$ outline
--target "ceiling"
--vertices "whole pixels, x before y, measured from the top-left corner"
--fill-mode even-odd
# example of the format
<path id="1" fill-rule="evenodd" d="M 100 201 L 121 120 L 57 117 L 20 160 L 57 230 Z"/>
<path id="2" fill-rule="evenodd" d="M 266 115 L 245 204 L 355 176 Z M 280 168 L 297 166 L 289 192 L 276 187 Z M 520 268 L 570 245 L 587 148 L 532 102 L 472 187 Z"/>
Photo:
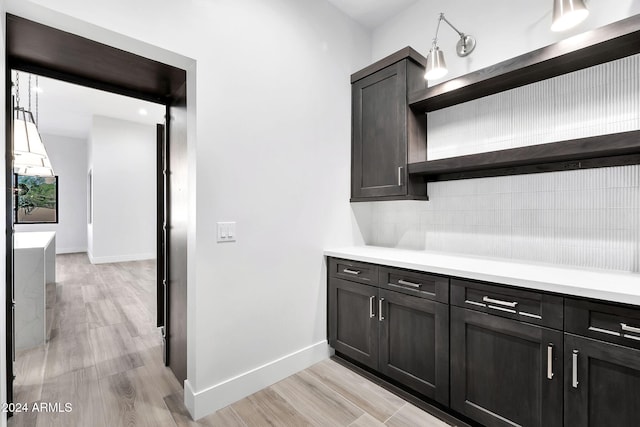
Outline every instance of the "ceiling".
<path id="1" fill-rule="evenodd" d="M 419 0 L 327 0 L 347 15 L 362 25 L 370 29 L 374 28 L 382 23 L 418 1 Z"/>
<path id="2" fill-rule="evenodd" d="M 93 115 L 99 115 L 151 125 L 164 122 L 165 106 L 137 99 L 43 77 L 38 77 L 38 85 L 41 90 L 38 94 L 38 128 L 41 134 L 50 134 L 75 138 L 88 139 L 90 134 Z M 18 72 L 20 76 L 20 106 L 28 108 L 28 73 Z M 32 84 L 31 109 L 35 117 L 35 75 L 32 75 Z M 16 77 L 16 72 L 12 71 L 11 77 L 15 85 Z M 145 110 L 147 114 L 142 116 L 139 110 Z"/>

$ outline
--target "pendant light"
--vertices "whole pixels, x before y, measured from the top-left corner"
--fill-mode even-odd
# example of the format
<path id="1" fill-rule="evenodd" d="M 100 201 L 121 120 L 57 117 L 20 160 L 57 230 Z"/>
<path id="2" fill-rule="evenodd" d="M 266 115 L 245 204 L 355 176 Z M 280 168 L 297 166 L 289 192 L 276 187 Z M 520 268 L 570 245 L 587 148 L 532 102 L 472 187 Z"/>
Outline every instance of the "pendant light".
<path id="1" fill-rule="evenodd" d="M 557 32 L 564 31 L 574 27 L 587 18 L 589 12 L 583 0 L 554 0 L 553 17 L 551 28 L 552 31 Z"/>
<path id="2" fill-rule="evenodd" d="M 31 111 L 31 75 L 29 75 L 28 98 L 28 109 L 20 107 L 20 96 L 19 73 L 16 71 L 16 106 L 14 109 L 13 132 L 14 148 L 13 152 L 14 156 L 14 160 L 13 164 L 15 172 L 24 175 L 47 176 L 54 176 L 54 172 L 51 165 L 48 155 L 37 128 L 37 123 Z M 36 118 L 38 114 L 38 94 L 36 91 Z M 36 77 L 36 87 L 37 85 L 37 75 Z"/>
<path id="3" fill-rule="evenodd" d="M 442 21 L 446 22 L 453 30 L 457 32 L 460 37 L 456 45 L 456 51 L 459 57 L 464 57 L 470 54 L 475 48 L 476 44 L 476 40 L 473 36 L 463 33 L 458 30 L 445 18 L 444 13 L 440 13 L 435 36 L 433 40 L 431 49 L 427 57 L 427 62 L 425 75 L 425 79 L 430 80 L 438 79 L 444 77 L 448 72 L 444 58 L 444 54 L 437 45 L 439 28 Z"/>

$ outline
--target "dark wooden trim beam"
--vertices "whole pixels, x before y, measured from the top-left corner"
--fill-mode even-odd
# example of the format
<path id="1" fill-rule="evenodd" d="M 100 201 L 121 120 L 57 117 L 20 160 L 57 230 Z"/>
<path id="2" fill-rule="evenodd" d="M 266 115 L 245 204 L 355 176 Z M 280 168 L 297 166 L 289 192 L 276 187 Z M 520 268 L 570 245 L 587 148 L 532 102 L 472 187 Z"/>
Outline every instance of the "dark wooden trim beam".
<path id="1" fill-rule="evenodd" d="M 357 81 L 400 61 L 406 58 L 408 58 L 425 68 L 426 66 L 426 58 L 411 47 L 406 47 L 380 60 L 355 73 L 351 75 L 351 82 L 352 84 Z"/>
<path id="2" fill-rule="evenodd" d="M 186 71 L 163 63 L 54 28 L 14 15 L 6 14 L 6 55 L 8 67 L 60 80 L 147 100 L 166 104 L 176 97 L 182 85 L 186 80 Z"/>
<path id="3" fill-rule="evenodd" d="M 488 176 L 497 176 L 599 167 L 640 163 L 640 131 L 625 132 L 536 145 L 448 158 L 409 164 L 409 174 L 422 176 L 428 181 L 470 178 Z"/>
<path id="4" fill-rule="evenodd" d="M 540 81 L 589 67 L 640 53 L 640 15 L 635 15 L 626 19 L 569 38 L 545 47 L 448 81 L 410 94 L 409 101 L 411 108 L 416 112 L 429 112 Z"/>

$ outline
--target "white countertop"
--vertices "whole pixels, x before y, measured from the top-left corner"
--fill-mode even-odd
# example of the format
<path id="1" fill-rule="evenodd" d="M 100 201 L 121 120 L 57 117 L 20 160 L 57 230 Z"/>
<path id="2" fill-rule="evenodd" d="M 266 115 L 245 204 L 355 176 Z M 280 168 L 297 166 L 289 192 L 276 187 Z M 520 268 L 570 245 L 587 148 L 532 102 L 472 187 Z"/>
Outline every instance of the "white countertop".
<path id="1" fill-rule="evenodd" d="M 636 305 L 640 305 L 640 274 L 591 269 L 584 269 L 494 258 L 469 256 L 434 252 L 408 250 L 370 246 L 356 246 L 324 250 L 324 254 L 328 256 L 446 275 L 485 281 L 531 289 Z"/>
<path id="2" fill-rule="evenodd" d="M 50 243 L 55 236 L 55 232 L 50 232 L 47 231 L 43 232 L 14 232 L 14 249 L 42 248 L 46 248 Z"/>

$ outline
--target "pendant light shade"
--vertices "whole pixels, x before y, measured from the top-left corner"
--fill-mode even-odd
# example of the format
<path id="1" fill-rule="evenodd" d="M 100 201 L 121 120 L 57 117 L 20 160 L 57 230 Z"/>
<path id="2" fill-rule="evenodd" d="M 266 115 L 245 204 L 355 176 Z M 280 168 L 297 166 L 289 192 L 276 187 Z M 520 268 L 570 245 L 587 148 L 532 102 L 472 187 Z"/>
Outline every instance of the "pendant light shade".
<path id="1" fill-rule="evenodd" d="M 444 54 L 437 45 L 436 47 L 432 48 L 427 57 L 427 62 L 425 75 L 425 79 L 430 80 L 435 80 L 444 77 L 448 72 L 448 71 L 444 57 Z"/>
<path id="2" fill-rule="evenodd" d="M 16 156 L 14 163 L 14 172 L 20 175 L 41 176 L 55 176 L 55 175 L 48 157 L 39 157 L 26 154 L 24 155 Z"/>
<path id="3" fill-rule="evenodd" d="M 551 27 L 551 30 L 555 32 L 564 31 L 569 29 L 577 25 L 584 20 L 588 16 L 589 12 L 583 0 L 554 0 L 553 19 Z"/>
<path id="4" fill-rule="evenodd" d="M 47 154 L 32 116 L 31 112 L 21 109 L 16 109 L 16 117 L 13 124 L 14 144 L 14 154 L 25 154 L 36 155 L 44 158 Z"/>

